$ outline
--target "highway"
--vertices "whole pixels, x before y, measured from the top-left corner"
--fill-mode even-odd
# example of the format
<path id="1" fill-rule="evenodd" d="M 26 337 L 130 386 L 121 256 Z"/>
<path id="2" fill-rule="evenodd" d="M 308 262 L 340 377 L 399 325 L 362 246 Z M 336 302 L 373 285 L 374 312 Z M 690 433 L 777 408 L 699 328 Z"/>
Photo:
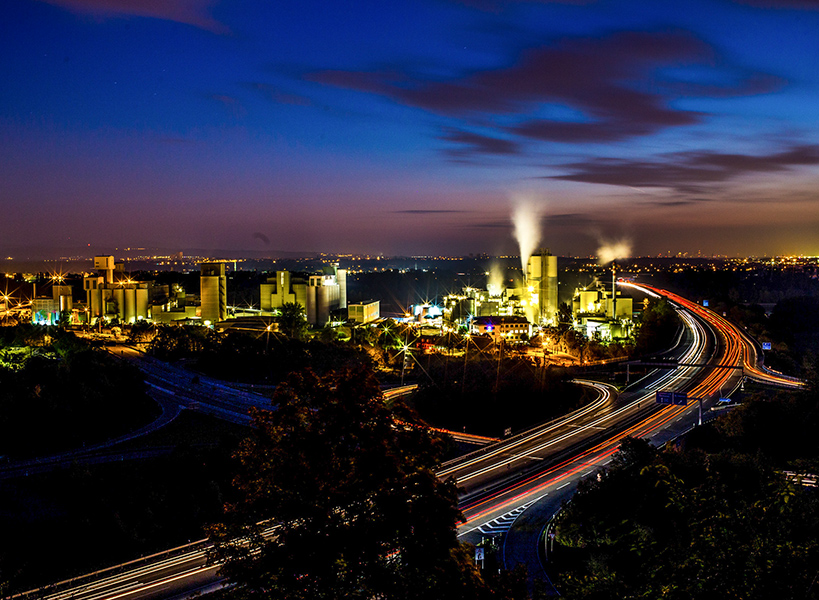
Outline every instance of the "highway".
<path id="1" fill-rule="evenodd" d="M 687 366 L 672 370 L 654 370 L 598 411 L 592 411 L 576 422 L 563 423 L 533 440 L 529 452 L 518 452 L 517 460 L 531 462 L 504 477 L 503 470 L 510 458 L 501 446 L 496 448 L 496 460 L 490 464 L 471 465 L 472 459 L 468 457 L 455 463 L 445 473 L 455 473 L 465 492 L 461 498 L 461 508 L 467 520 L 459 527 L 459 537 L 474 544 L 487 536 L 507 532 L 511 526 L 510 516 L 517 516 L 541 499 L 575 485 L 579 479 L 606 464 L 625 436 L 643 437 L 676 421 L 685 410 L 675 407 L 657 406 L 654 401 L 656 390 L 689 391 L 693 382 L 708 376 L 704 367 Z M 688 364 L 707 363 L 720 354 L 719 344 L 709 325 L 685 309 L 679 309 L 686 331 L 671 356 L 679 362 Z M 494 472 L 496 476 L 487 478 L 485 474 Z M 478 485 L 470 485 L 477 479 Z"/>
<path id="2" fill-rule="evenodd" d="M 657 390 L 686 392 L 690 398 L 701 398 L 706 409 L 717 399 L 739 386 L 744 374 L 762 383 L 797 388 L 802 383 L 760 367 L 756 344 L 733 324 L 711 311 L 670 292 L 643 285 L 628 284 L 650 295 L 668 297 L 685 323 L 691 341 L 686 350 L 675 357 L 678 363 L 703 366 L 680 366 L 673 370 L 657 370 L 630 387 L 620 398 L 616 409 L 593 420 L 589 425 L 600 430 L 598 436 L 576 434 L 567 448 L 555 442 L 549 455 L 541 455 L 541 467 L 484 494 L 465 495 L 461 505 L 466 520 L 459 528 L 459 538 L 475 544 L 490 536 L 505 534 L 502 555 L 505 568 L 512 568 L 519 563 L 525 564 L 531 576 L 545 577 L 540 554 L 545 527 L 564 501 L 572 496 L 580 479 L 593 474 L 608 463 L 625 436 L 648 438 L 657 446 L 690 429 L 698 421 L 700 407 L 696 401 L 684 406 L 667 406 L 654 404 L 654 397 Z"/>
<path id="3" fill-rule="evenodd" d="M 669 292 L 641 285 L 636 287 L 649 295 L 664 295 L 673 303 L 685 326 L 669 359 L 691 366 L 653 370 L 618 396 L 611 387 L 585 380 L 582 384 L 595 387 L 599 395 L 592 403 L 560 419 L 484 447 L 478 451 L 442 465 L 438 475 L 455 478 L 463 489 L 459 504 L 466 520 L 458 528 L 459 539 L 475 543 L 486 537 L 506 533 L 502 554 L 507 569 L 524 562 L 533 576 L 543 574 L 537 548 L 545 526 L 564 498 L 570 497 L 580 479 L 607 464 L 625 436 L 646 437 L 658 445 L 689 429 L 699 417 L 697 401 L 684 406 L 666 406 L 654 404 L 656 390 L 687 392 L 690 397 L 702 398 L 706 409 L 719 397 L 739 385 L 744 371 L 761 382 L 798 387 L 799 383 L 761 368 L 754 342 L 724 318 Z M 159 555 L 58 584 L 51 589 L 25 593 L 25 597 L 90 600 L 181 598 L 193 592 L 220 586 L 215 567 L 204 564 L 203 554 L 208 542 L 202 540 Z M 204 402 L 230 412 L 255 404 L 254 394 L 233 389 L 223 390 L 217 382 L 207 382 L 195 391 L 203 391 Z M 166 386 L 169 391 L 182 394 L 178 387 L 190 389 L 190 376 L 170 371 L 161 365 L 153 365 L 150 377 L 155 386 Z M 229 398 L 220 398 L 223 391 Z"/>

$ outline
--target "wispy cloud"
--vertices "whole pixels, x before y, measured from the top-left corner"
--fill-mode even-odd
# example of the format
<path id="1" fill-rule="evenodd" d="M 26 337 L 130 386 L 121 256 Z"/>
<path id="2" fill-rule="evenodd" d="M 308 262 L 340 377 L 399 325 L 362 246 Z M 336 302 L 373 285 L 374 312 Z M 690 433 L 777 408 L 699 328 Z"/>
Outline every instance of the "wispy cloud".
<path id="1" fill-rule="evenodd" d="M 706 151 L 694 151 L 662 154 L 655 161 L 608 158 L 596 158 L 581 162 L 564 165 L 571 173 L 547 177 L 553 179 L 639 188 L 650 187 L 668 188 L 684 194 L 698 194 L 712 191 L 714 185 L 748 174 L 782 172 L 796 167 L 819 165 L 819 145 L 802 144 L 764 155 L 755 155 Z"/>
<path id="2" fill-rule="evenodd" d="M 75 12 L 95 14 L 101 16 L 134 16 L 155 18 L 183 23 L 219 34 L 225 34 L 230 33 L 229 28 L 212 17 L 210 10 L 214 0 L 40 0 Z"/>
<path id="3" fill-rule="evenodd" d="M 607 36 L 569 38 L 555 44 L 525 49 L 510 66 L 472 71 L 447 78 L 428 75 L 429 71 L 412 71 L 401 66 L 355 71 L 322 71 L 306 73 L 306 79 L 329 85 L 382 95 L 402 104 L 469 123 L 504 122 L 495 126 L 499 135 L 567 143 L 609 142 L 653 134 L 665 129 L 699 123 L 707 116 L 702 113 L 673 107 L 672 101 L 681 97 L 721 98 L 766 93 L 780 88 L 785 82 L 770 74 L 725 66 L 729 61 L 719 59 L 711 46 L 686 30 L 643 32 L 617 32 Z M 443 138 L 465 145 L 464 152 L 485 153 L 499 150 L 501 154 L 513 152 L 517 147 L 509 140 L 445 130 Z M 670 67 L 695 67 L 708 75 L 707 83 L 675 78 Z M 576 117 L 565 119 L 566 108 Z M 539 116 L 551 110 L 554 116 Z"/>
<path id="4" fill-rule="evenodd" d="M 417 215 L 432 214 L 456 214 L 469 212 L 468 211 L 461 210 L 431 209 L 409 209 L 405 210 L 392 211 L 396 214 L 413 214 Z"/>
<path id="5" fill-rule="evenodd" d="M 509 7 L 526 4 L 557 4 L 580 5 L 593 4 L 597 0 L 449 0 L 454 4 L 470 7 L 483 11 L 497 13 Z"/>
<path id="6" fill-rule="evenodd" d="M 311 103 L 310 99 L 304 96 L 286 92 L 275 86 L 269 84 L 258 82 L 250 82 L 243 85 L 248 88 L 259 93 L 268 100 L 278 104 L 283 104 L 303 106 L 309 106 Z"/>
<path id="7" fill-rule="evenodd" d="M 230 112 L 235 118 L 241 118 L 246 116 L 246 109 L 239 99 L 233 96 L 225 94 L 208 94 L 206 97 L 217 102 Z"/>
<path id="8" fill-rule="evenodd" d="M 453 128 L 445 128 L 440 139 L 460 145 L 459 147 L 447 149 L 447 153 L 454 157 L 459 158 L 473 154 L 506 155 L 516 155 L 520 153 L 520 145 L 515 141 L 493 137 Z"/>
<path id="9" fill-rule="evenodd" d="M 740 4 L 744 4 L 760 8 L 771 9 L 789 9 L 812 10 L 819 10 L 819 1 L 815 0 L 733 0 Z"/>

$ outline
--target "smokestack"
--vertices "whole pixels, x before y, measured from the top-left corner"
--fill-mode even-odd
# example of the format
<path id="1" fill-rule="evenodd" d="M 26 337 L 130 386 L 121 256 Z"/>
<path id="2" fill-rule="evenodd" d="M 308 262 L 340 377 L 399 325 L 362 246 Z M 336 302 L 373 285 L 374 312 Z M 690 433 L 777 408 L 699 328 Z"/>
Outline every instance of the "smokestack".
<path id="1" fill-rule="evenodd" d="M 612 317 L 614 319 L 616 319 L 616 261 L 612 261 L 612 310 L 613 308 Z"/>

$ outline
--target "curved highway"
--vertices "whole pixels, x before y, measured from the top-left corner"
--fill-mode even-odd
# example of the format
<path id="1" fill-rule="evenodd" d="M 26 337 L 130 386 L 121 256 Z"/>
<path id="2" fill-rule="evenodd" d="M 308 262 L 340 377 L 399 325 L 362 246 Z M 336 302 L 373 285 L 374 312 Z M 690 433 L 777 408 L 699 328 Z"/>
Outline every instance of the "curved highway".
<path id="1" fill-rule="evenodd" d="M 699 402 L 693 401 L 686 406 L 666 406 L 653 403 L 657 390 L 686 392 L 689 398 L 700 398 L 706 408 L 729 389 L 735 389 L 746 375 L 764 383 L 792 387 L 801 386 L 800 382 L 760 369 L 755 345 L 751 339 L 730 322 L 713 312 L 670 292 L 643 285 L 635 286 L 646 294 L 665 296 L 671 301 L 695 338 L 688 351 L 679 356 L 678 362 L 682 365 L 652 381 L 658 374 L 650 374 L 623 396 L 626 415 L 630 409 L 634 418 L 620 420 L 625 427 L 612 427 L 612 432 L 578 451 L 509 488 L 504 494 L 467 504 L 463 509 L 468 521 L 461 527 L 461 538 L 474 542 L 501 529 L 506 533 L 502 550 L 504 565 L 509 569 L 520 563 L 524 564 L 533 578 L 546 578 L 540 559 L 545 526 L 564 501 L 574 493 L 578 481 L 608 463 L 624 436 L 647 438 L 657 445 L 667 442 L 692 427 L 698 420 Z"/>
<path id="2" fill-rule="evenodd" d="M 608 462 L 625 436 L 648 437 L 657 444 L 672 438 L 696 423 L 698 410 L 697 401 L 684 406 L 657 405 L 654 401 L 657 390 L 686 392 L 688 396 L 702 398 L 706 408 L 727 389 L 737 386 L 745 374 L 762 382 L 797 387 L 800 383 L 760 367 L 755 343 L 727 320 L 674 294 L 643 285 L 635 286 L 647 294 L 666 296 L 676 308 L 686 328 L 671 356 L 681 365 L 672 370 L 655 369 L 617 396 L 611 388 L 594 382 L 582 382 L 599 390 L 597 400 L 565 417 L 489 446 L 441 466 L 440 477 L 455 477 L 463 489 L 460 504 L 465 520 L 458 529 L 460 539 L 476 543 L 485 537 L 505 533 L 502 559 L 508 569 L 523 562 L 535 578 L 543 574 L 537 548 L 545 526 L 564 498 L 571 496 L 579 480 Z M 20 596 L 60 599 L 94 600 L 180 598 L 185 594 L 220 586 L 215 567 L 203 563 L 204 540 L 160 555 L 56 585 L 52 591 L 40 590 Z M 177 377 L 155 372 L 154 376 L 169 383 Z"/>

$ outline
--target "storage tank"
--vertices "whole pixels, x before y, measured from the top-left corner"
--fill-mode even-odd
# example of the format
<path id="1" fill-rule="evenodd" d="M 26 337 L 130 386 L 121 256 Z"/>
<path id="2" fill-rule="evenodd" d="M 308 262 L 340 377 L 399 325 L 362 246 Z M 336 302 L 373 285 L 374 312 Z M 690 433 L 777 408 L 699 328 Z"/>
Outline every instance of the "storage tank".
<path id="1" fill-rule="evenodd" d="M 125 298 L 124 289 L 122 288 L 118 288 L 113 290 L 112 297 L 116 304 L 116 308 L 112 307 L 115 311 L 107 316 L 119 316 L 121 319 L 124 318 Z"/>
<path id="2" fill-rule="evenodd" d="M 316 296 L 316 291 L 321 288 L 313 286 L 305 286 L 305 301 L 303 305 L 304 306 L 308 323 L 314 324 L 317 322 L 316 309 L 317 305 Z"/>
<path id="3" fill-rule="evenodd" d="M 125 322 L 131 323 L 135 321 L 136 290 L 132 288 L 126 288 L 124 291 L 124 306 L 122 312 L 123 318 Z"/>
<path id="4" fill-rule="evenodd" d="M 542 318 L 547 319 L 555 319 L 558 312 L 558 264 L 557 257 L 547 253 L 545 257 L 545 279 L 541 296 Z"/>
<path id="5" fill-rule="evenodd" d="M 339 288 L 339 308 L 343 309 L 347 307 L 347 273 L 346 269 L 338 269 L 337 274 L 337 281 Z"/>
<path id="6" fill-rule="evenodd" d="M 144 287 L 140 286 L 135 291 L 135 314 L 137 319 L 141 317 L 145 319 L 150 318 L 149 309 L 149 290 L 147 284 Z"/>

